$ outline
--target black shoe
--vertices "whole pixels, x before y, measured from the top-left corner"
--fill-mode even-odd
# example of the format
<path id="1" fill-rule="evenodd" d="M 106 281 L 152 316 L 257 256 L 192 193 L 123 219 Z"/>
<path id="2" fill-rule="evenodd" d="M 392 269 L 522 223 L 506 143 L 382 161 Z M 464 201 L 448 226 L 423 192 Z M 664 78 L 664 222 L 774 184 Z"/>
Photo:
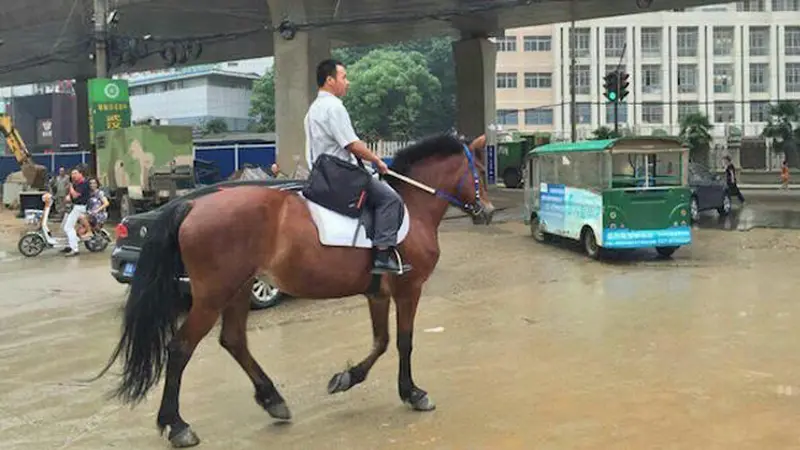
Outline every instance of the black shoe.
<path id="1" fill-rule="evenodd" d="M 401 274 L 407 272 L 412 269 L 410 265 L 404 265 L 402 268 L 398 263 L 393 249 L 387 249 L 385 250 L 377 250 L 372 271 L 373 274 L 382 274 L 386 273 L 397 274 Z"/>
<path id="2" fill-rule="evenodd" d="M 79 255 L 80 253 L 77 251 L 68 250 L 70 251 L 66 252 L 64 256 L 67 257 L 74 257 Z"/>
<path id="3" fill-rule="evenodd" d="M 70 253 L 72 251 L 70 247 L 67 247 L 60 250 L 60 253 L 65 253 L 63 254 Z"/>

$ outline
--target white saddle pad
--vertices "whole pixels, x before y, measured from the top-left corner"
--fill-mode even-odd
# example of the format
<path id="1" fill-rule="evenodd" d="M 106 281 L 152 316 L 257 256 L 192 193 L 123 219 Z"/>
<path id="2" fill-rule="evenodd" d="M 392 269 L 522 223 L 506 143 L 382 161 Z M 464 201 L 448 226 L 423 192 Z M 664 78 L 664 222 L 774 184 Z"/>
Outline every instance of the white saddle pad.
<path id="1" fill-rule="evenodd" d="M 325 246 L 355 247 L 368 249 L 373 247 L 372 240 L 367 237 L 364 226 L 359 226 L 359 220 L 332 211 L 304 198 L 301 193 L 297 193 L 307 205 L 318 232 L 320 243 Z M 407 236 L 410 228 L 410 216 L 407 208 L 404 204 L 404 213 L 402 223 L 398 231 L 396 244 L 402 243 Z M 353 241 L 358 227 L 358 234 L 355 240 L 355 246 Z"/>

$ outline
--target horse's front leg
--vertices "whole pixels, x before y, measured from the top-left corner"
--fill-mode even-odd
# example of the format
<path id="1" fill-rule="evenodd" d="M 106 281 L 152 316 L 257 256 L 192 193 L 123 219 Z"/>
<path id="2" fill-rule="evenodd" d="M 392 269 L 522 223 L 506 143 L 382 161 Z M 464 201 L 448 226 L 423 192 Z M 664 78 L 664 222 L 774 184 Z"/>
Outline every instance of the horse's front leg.
<path id="1" fill-rule="evenodd" d="M 386 352 L 389 341 L 388 319 L 390 306 L 390 293 L 388 287 L 384 282 L 379 293 L 367 296 L 371 318 L 373 335 L 373 347 L 369 355 L 357 365 L 334 375 L 328 383 L 328 394 L 333 394 L 346 391 L 365 380 L 369 372 L 377 360 Z"/>
<path id="2" fill-rule="evenodd" d="M 418 411 L 432 411 L 437 407 L 426 391 L 416 386 L 412 378 L 411 363 L 411 356 L 413 344 L 413 334 L 416 311 L 421 294 L 421 286 L 405 281 L 396 284 L 392 293 L 395 300 L 397 321 L 397 347 L 399 355 L 398 391 L 402 401 Z"/>

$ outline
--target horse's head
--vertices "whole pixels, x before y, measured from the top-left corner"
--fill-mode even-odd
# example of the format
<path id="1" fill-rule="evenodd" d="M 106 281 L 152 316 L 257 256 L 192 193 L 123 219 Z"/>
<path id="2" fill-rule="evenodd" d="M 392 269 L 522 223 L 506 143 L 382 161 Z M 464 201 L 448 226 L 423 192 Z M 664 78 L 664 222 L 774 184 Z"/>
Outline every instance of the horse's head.
<path id="1" fill-rule="evenodd" d="M 464 142 L 454 135 L 441 135 L 421 141 L 397 153 L 391 167 L 399 173 L 413 177 L 435 189 L 435 195 L 469 214 L 474 224 L 490 224 L 495 209 L 488 197 L 485 181 L 485 136 L 480 136 L 471 143 Z M 426 164 L 416 164 L 425 160 Z"/>
<path id="2" fill-rule="evenodd" d="M 482 224 L 489 225 L 492 220 L 495 209 L 488 196 L 487 187 L 485 183 L 486 177 L 486 135 L 481 135 L 465 147 L 465 155 L 468 163 L 467 168 L 472 179 L 469 186 L 462 186 L 462 182 L 459 180 L 459 195 L 463 198 L 468 199 L 468 204 L 473 206 L 467 210 L 471 215 L 474 224 Z"/>

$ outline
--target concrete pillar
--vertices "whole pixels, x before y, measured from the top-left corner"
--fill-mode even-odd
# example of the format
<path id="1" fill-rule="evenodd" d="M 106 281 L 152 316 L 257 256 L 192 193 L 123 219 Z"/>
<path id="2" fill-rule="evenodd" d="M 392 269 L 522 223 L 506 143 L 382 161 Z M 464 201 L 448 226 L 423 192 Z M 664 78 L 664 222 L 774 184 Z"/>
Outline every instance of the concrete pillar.
<path id="1" fill-rule="evenodd" d="M 291 176 L 299 165 L 306 168 L 305 157 L 305 135 L 303 121 L 308 108 L 317 95 L 316 78 L 316 66 L 322 60 L 330 57 L 330 42 L 322 32 L 296 32 L 292 39 L 286 40 L 277 32 L 273 35 L 274 49 L 275 95 L 275 128 L 278 152 L 277 161 L 284 173 Z M 305 2 L 301 0 L 268 0 L 273 23 L 276 27 L 284 18 L 302 24 L 305 20 Z"/>
<path id="2" fill-rule="evenodd" d="M 473 138 L 477 136 L 488 132 L 488 126 L 496 120 L 495 88 L 496 52 L 495 44 L 484 37 L 459 40 L 453 44 L 453 48 L 457 85 L 457 128 L 459 132 Z"/>

